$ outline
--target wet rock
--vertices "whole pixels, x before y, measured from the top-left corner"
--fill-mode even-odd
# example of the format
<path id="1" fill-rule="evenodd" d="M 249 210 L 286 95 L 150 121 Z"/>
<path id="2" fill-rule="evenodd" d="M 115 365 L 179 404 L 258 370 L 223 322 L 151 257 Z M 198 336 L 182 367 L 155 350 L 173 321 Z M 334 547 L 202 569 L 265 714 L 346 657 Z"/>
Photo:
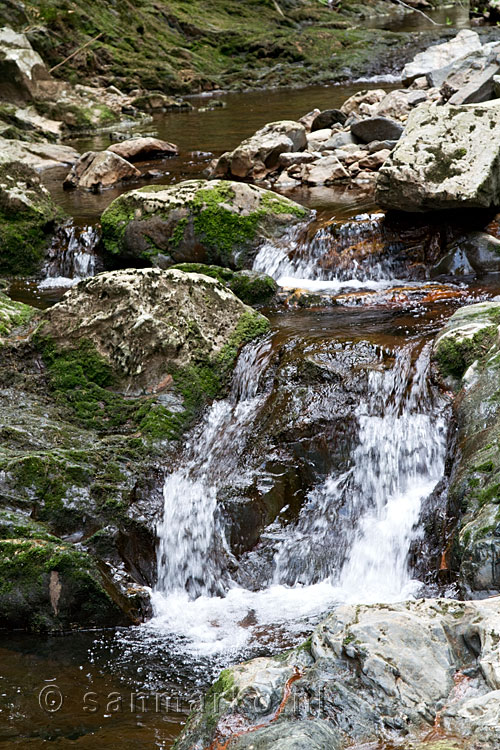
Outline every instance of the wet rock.
<path id="1" fill-rule="evenodd" d="M 456 391 L 455 405 L 458 428 L 457 440 L 460 448 L 455 457 L 450 479 L 449 501 L 458 519 L 453 547 L 449 553 L 448 566 L 459 571 L 459 578 L 464 594 L 482 597 L 498 593 L 500 589 L 500 538 L 498 534 L 498 516 L 500 463 L 497 436 L 500 425 L 500 412 L 498 398 L 498 382 L 500 302 L 492 301 L 467 306 L 457 311 L 450 319 L 436 340 L 434 350 L 439 371 L 446 384 Z"/>
<path id="2" fill-rule="evenodd" d="M 267 747 L 271 737 L 283 747 L 295 747 L 297 738 L 308 737 L 320 747 L 343 747 L 353 743 L 368 748 L 388 741 L 417 749 L 429 736 L 437 716 L 443 732 L 458 739 L 459 747 L 480 735 L 485 750 L 495 750 L 499 735 L 497 723 L 489 721 L 499 686 L 500 665 L 497 651 L 499 600 L 459 602 L 441 599 L 424 599 L 400 604 L 351 605 L 340 606 L 318 626 L 309 642 L 279 657 L 256 659 L 224 671 L 207 696 L 204 712 L 193 715 L 179 741 L 180 750 L 208 746 L 212 741 L 223 745 L 230 737 L 243 748 L 251 747 L 251 739 L 255 738 L 255 747 Z M 477 705 L 490 706 L 490 711 L 477 711 Z"/>
<path id="3" fill-rule="evenodd" d="M 111 151 L 129 162 L 143 161 L 155 159 L 161 159 L 165 157 L 174 156 L 178 154 L 178 147 L 174 144 L 152 137 L 139 137 L 125 140 L 107 147 L 107 151 Z"/>
<path id="4" fill-rule="evenodd" d="M 140 261 L 166 266 L 182 262 L 216 263 L 231 268 L 248 267 L 264 239 L 281 236 L 290 226 L 306 219 L 311 214 L 308 210 L 281 196 L 251 185 L 237 182 L 193 180 L 170 186 L 152 186 L 124 194 L 114 201 L 102 215 L 103 240 L 108 254 L 132 261 Z"/>
<path id="5" fill-rule="evenodd" d="M 454 265 L 459 264 L 462 256 L 464 259 L 463 263 L 469 267 L 469 273 L 475 273 L 480 276 L 490 273 L 495 273 L 500 272 L 500 240 L 484 232 L 472 232 L 465 237 L 461 238 L 454 243 L 450 249 L 448 258 L 455 258 Z"/>
<path id="6" fill-rule="evenodd" d="M 317 157 L 313 153 L 305 152 L 295 152 L 293 153 L 282 153 L 279 158 L 279 164 L 286 168 L 293 165 L 300 164 L 305 164 L 310 163 L 315 161 Z"/>
<path id="7" fill-rule="evenodd" d="M 470 30 L 461 30 L 454 38 L 447 42 L 433 46 L 422 52 L 417 54 L 412 62 L 406 64 L 403 70 L 402 78 L 404 83 L 410 83 L 418 77 L 428 76 L 432 86 L 439 86 L 450 72 L 454 64 L 471 53 L 477 52 L 482 47 L 479 35 L 475 32 Z"/>
<path id="8" fill-rule="evenodd" d="M 82 155 L 65 178 L 63 185 L 65 189 L 80 188 L 93 191 L 98 191 L 112 186 L 122 181 L 140 177 L 141 173 L 126 160 L 110 150 L 99 152 L 88 151 Z"/>
<path id="9" fill-rule="evenodd" d="M 398 123 L 385 117 L 377 116 L 368 118 L 352 125 L 351 130 L 352 135 L 365 143 L 369 143 L 373 141 L 398 140 L 401 136 L 403 132 L 403 127 Z"/>
<path id="10" fill-rule="evenodd" d="M 39 175 L 30 168 L 15 162 L 0 165 L 0 273 L 9 274 L 28 274 L 36 272 L 40 266 L 56 225 L 63 217 L 62 211 L 55 205 L 49 193 L 41 183 Z"/>
<path id="11" fill-rule="evenodd" d="M 344 124 L 346 119 L 346 114 L 340 110 L 336 109 L 332 109 L 328 110 L 325 110 L 316 116 L 311 126 L 311 132 L 323 129 L 324 128 L 331 128 L 336 123 Z"/>
<path id="12" fill-rule="evenodd" d="M 221 372 L 234 361 L 239 347 L 246 340 L 267 329 L 267 320 L 242 302 L 216 280 L 203 275 L 155 269 L 141 269 L 105 273 L 81 282 L 66 293 L 63 299 L 46 313 L 44 332 L 57 346 L 77 348 L 83 342 L 90 340 L 94 348 L 112 370 L 116 381 L 129 393 L 156 393 L 175 389 L 175 379 L 201 366 L 204 359 L 207 367 L 221 368 Z"/>
<path id="13" fill-rule="evenodd" d="M 218 161 L 213 173 L 217 177 L 235 177 L 249 179 L 261 179 L 278 166 L 280 153 L 302 151 L 307 144 L 305 127 L 301 123 L 292 121 L 280 121 L 268 124 L 244 141 L 235 149 L 222 155 Z"/>
<path id="14" fill-rule="evenodd" d="M 495 102 L 479 105 L 458 107 L 450 106 L 421 105 L 409 115 L 404 135 L 380 171 L 377 183 L 376 201 L 383 207 L 407 211 L 432 211 L 451 208 L 489 207 L 500 203 L 500 198 L 496 170 L 497 153 L 500 146 L 500 106 Z M 489 145 L 488 150 L 482 146 L 486 141 Z"/>

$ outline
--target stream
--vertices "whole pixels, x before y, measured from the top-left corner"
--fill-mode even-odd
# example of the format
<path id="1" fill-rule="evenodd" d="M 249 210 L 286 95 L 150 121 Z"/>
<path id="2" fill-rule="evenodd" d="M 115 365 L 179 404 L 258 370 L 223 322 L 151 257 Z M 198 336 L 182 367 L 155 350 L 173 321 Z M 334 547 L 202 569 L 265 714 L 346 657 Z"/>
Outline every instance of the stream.
<path id="1" fill-rule="evenodd" d="M 344 235 L 374 231 L 380 211 L 365 194 L 319 188 L 286 194 L 317 210 L 313 236 L 291 235 L 283 245 L 262 247 L 253 265 L 291 290 L 297 287 L 331 297 L 331 304 L 287 305 L 269 311 L 270 335 L 245 347 L 240 354 L 227 397 L 212 404 L 184 442 L 164 484 L 164 517 L 158 520 L 157 582 L 151 594 L 155 617 L 138 627 L 54 636 L 8 634 L 0 643 L 0 748 L 170 748 L 189 714 L 222 667 L 254 656 L 274 653 L 303 641 L 326 612 L 341 602 L 397 601 L 429 592 L 409 563 L 411 548 L 421 540 L 420 523 L 426 500 L 443 477 L 447 445 L 450 403 L 433 383 L 429 373 L 432 339 L 457 306 L 500 294 L 500 277 L 490 276 L 481 281 L 465 277 L 440 283 L 405 278 L 401 266 L 375 263 L 325 267 L 321 260 L 336 241 L 330 227 L 344 227 Z M 332 109 L 360 88 L 397 86 L 390 75 L 385 81 L 359 82 L 344 86 L 227 94 L 192 98 L 197 107 L 216 98 L 226 105 L 209 111 L 158 115 L 141 133 L 153 132 L 180 145 L 180 157 L 140 166 L 160 173 L 150 181 L 168 184 L 201 175 L 208 162 L 272 119 L 297 118 L 315 107 Z M 93 251 L 98 239 L 95 226 L 103 209 L 130 185 L 98 194 L 62 191 L 60 169 L 43 178 L 57 201 L 74 219 L 57 241 L 47 263 L 43 282 L 13 282 L 10 295 L 44 308 L 58 300 L 63 290 L 61 280 L 81 278 L 101 270 Z M 286 474 L 299 466 L 298 480 L 285 485 L 274 516 L 253 541 L 252 514 L 241 530 L 240 550 L 228 534 L 227 507 L 219 499 L 254 486 L 258 497 L 267 497 Z M 73 142 L 80 151 L 105 148 L 109 134 Z M 286 451 L 265 432 L 287 436 Z M 452 582 L 439 593 L 454 596 Z"/>

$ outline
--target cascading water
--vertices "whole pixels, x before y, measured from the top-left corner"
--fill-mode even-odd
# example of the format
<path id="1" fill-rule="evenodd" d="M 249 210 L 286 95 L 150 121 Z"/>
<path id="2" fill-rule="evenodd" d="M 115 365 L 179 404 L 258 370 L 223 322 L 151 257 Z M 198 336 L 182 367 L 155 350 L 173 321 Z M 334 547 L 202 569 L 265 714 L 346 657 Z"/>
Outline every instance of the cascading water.
<path id="1" fill-rule="evenodd" d="M 70 223 L 59 228 L 54 237 L 42 270 L 44 278 L 39 285 L 41 289 L 54 287 L 61 288 L 70 286 L 82 279 L 91 276 L 102 270 L 102 264 L 95 252 L 100 239 L 100 233 L 95 227 L 91 226 L 80 227 Z"/>
<path id="2" fill-rule="evenodd" d="M 393 367 L 385 370 L 371 370 L 368 377 L 368 393 L 356 410 L 359 424 L 358 443 L 352 454 L 352 466 L 340 476 L 331 476 L 311 493 L 292 534 L 278 545 L 275 558 L 275 582 L 308 584 L 328 578 L 337 589 L 340 600 L 379 601 L 408 596 L 420 584 L 412 581 L 407 562 L 410 545 L 414 538 L 423 500 L 428 497 L 443 474 L 446 445 L 446 422 L 442 404 L 429 387 L 430 346 L 426 345 L 412 366 L 411 347 L 407 346 L 397 352 Z"/>

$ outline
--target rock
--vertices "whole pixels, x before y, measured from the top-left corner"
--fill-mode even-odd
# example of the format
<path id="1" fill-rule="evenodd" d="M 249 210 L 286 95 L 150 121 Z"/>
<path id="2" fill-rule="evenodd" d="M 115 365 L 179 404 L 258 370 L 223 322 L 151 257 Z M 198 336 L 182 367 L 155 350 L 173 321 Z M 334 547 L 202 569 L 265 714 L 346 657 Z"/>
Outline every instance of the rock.
<path id="1" fill-rule="evenodd" d="M 357 141 L 356 140 L 351 133 L 342 132 L 332 136 L 328 140 L 323 143 L 324 147 L 334 150 L 338 148 L 343 148 L 349 145 L 356 145 Z"/>
<path id="2" fill-rule="evenodd" d="M 139 110 L 147 112 L 154 111 L 167 111 L 188 110 L 192 109 L 192 105 L 181 99 L 165 95 L 160 92 L 148 92 L 131 99 L 130 105 Z"/>
<path id="3" fill-rule="evenodd" d="M 110 256 L 117 255 L 130 261 L 138 260 L 166 266 L 182 262 L 206 262 L 232 268 L 250 266 L 257 249 L 265 239 L 281 236 L 290 226 L 309 217 L 310 211 L 287 199 L 276 194 L 248 184 L 223 181 L 192 180 L 169 186 L 154 186 L 132 191 L 119 197 L 105 210 L 101 218 L 104 246 Z"/>
<path id="4" fill-rule="evenodd" d="M 268 303 L 276 294 L 278 287 L 273 278 L 262 272 L 248 270 L 234 271 L 230 269 L 212 265 L 206 265 L 199 263 L 186 263 L 173 266 L 172 270 L 176 269 L 184 272 L 202 274 L 216 279 L 230 290 L 246 304 L 251 305 Z"/>
<path id="5" fill-rule="evenodd" d="M 112 151 L 107 150 L 100 152 L 87 152 L 82 155 L 65 178 L 63 185 L 65 189 L 80 188 L 95 191 L 110 187 L 121 181 L 140 177 L 141 173 L 126 160 Z"/>
<path id="6" fill-rule="evenodd" d="M 14 162 L 0 165 L 0 274 L 32 274 L 38 270 L 50 242 L 51 236 L 58 220 L 62 220 L 63 214 L 54 203 L 49 193 L 41 183 L 40 178 L 31 168 Z"/>
<path id="7" fill-rule="evenodd" d="M 386 149 L 382 149 L 364 156 L 358 163 L 361 170 L 375 170 L 379 169 L 390 155 L 390 150 Z"/>
<path id="8" fill-rule="evenodd" d="M 236 177 L 244 179 L 261 179 L 278 167 L 280 153 L 302 151 L 307 144 L 305 127 L 300 123 L 292 121 L 281 121 L 268 124 L 249 138 L 245 140 L 235 149 L 222 155 L 218 161 L 214 171 L 214 176 L 221 177 Z"/>
<path id="9" fill-rule="evenodd" d="M 448 550 L 447 566 L 459 571 L 459 581 L 464 594 L 479 597 L 491 596 L 500 590 L 500 542 L 498 518 L 500 463 L 500 454 L 496 436 L 500 427 L 500 411 L 498 399 L 498 381 L 500 302 L 495 300 L 463 307 L 455 312 L 436 339 L 434 347 L 434 354 L 440 374 L 447 386 L 453 388 L 457 395 L 455 401 L 458 430 L 457 443 L 460 447 L 455 456 L 451 472 L 448 496 L 452 515 L 458 518 L 454 539 Z"/>
<path id="10" fill-rule="evenodd" d="M 338 159 L 332 155 L 323 158 L 314 163 L 303 165 L 300 169 L 300 174 L 302 182 L 309 185 L 328 185 L 348 177 L 348 173 Z"/>
<path id="11" fill-rule="evenodd" d="M 111 151 L 129 162 L 142 161 L 156 159 L 160 159 L 170 156 L 174 156 L 178 154 L 178 147 L 174 144 L 152 137 L 139 137 L 125 140 L 107 147 L 107 151 Z"/>
<path id="12" fill-rule="evenodd" d="M 461 276 L 474 275 L 474 270 L 470 263 L 464 250 L 459 246 L 454 246 L 449 250 L 431 270 L 431 277 L 443 275 Z"/>
<path id="13" fill-rule="evenodd" d="M 431 86 L 440 85 L 438 75 L 444 80 L 454 63 L 472 53 L 480 50 L 482 45 L 478 34 L 470 30 L 461 30 L 454 38 L 447 42 L 433 46 L 416 55 L 413 61 L 405 65 L 402 75 L 403 83 L 407 84 L 422 76 L 431 76 Z"/>
<path id="14" fill-rule="evenodd" d="M 4 343 L 4 338 L 10 336 L 13 331 L 29 322 L 35 314 L 35 309 L 23 303 L 12 300 L 4 294 L 0 292 L 0 346 Z"/>
<path id="15" fill-rule="evenodd" d="M 346 114 L 340 110 L 336 109 L 329 109 L 321 112 L 316 117 L 312 123 L 311 128 L 311 132 L 324 129 L 325 128 L 331 128 L 332 125 L 336 123 L 344 124 L 346 119 Z"/>
<path id="16" fill-rule="evenodd" d="M 468 262 L 475 273 L 480 276 L 490 273 L 496 273 L 500 272 L 500 240 L 484 232 L 471 232 L 467 236 L 455 243 L 451 250 L 458 249 L 465 254 Z"/>
<path id="17" fill-rule="evenodd" d="M 379 173 L 377 184 L 376 200 L 382 207 L 407 211 L 421 211 L 454 208 L 487 207 L 500 204 L 500 196 L 496 165 L 500 143 L 500 105 L 495 102 L 480 105 L 456 107 L 450 106 L 421 105 L 409 115 L 404 135 Z M 483 148 L 487 141 L 489 148 Z"/>
<path id="18" fill-rule="evenodd" d="M 299 181 L 286 171 L 283 171 L 279 176 L 274 183 L 274 189 L 278 190 L 283 189 L 290 189 L 299 186 Z"/>
<path id="19" fill-rule="evenodd" d="M 34 51 L 25 34 L 15 32 L 10 27 L 2 27 L 0 31 L 0 98 L 10 101 L 19 102 L 40 98 L 44 94 L 55 95 L 58 85 L 50 75 L 40 55 Z"/>
<path id="20" fill-rule="evenodd" d="M 366 119 L 352 125 L 351 130 L 352 135 L 365 143 L 369 143 L 373 141 L 398 140 L 401 136 L 404 130 L 401 124 L 382 116 L 374 116 Z"/>
<path id="21" fill-rule="evenodd" d="M 444 81 L 441 88 L 442 95 L 450 104 L 457 105 L 482 102 L 495 98 L 495 87 L 494 78 L 500 71 L 500 44 L 486 45 L 481 56 L 477 53 L 465 59 L 455 72 L 448 76 Z"/>
<path id="22" fill-rule="evenodd" d="M 417 106 L 428 100 L 428 95 L 425 91 L 418 90 L 414 91 L 410 91 L 407 97 L 408 104 L 412 107 Z"/>
<path id="23" fill-rule="evenodd" d="M 327 128 L 322 130 L 318 130 L 307 135 L 307 148 L 311 151 L 317 151 L 322 149 L 326 143 L 331 137 L 332 133 L 331 129 Z"/>
<path id="24" fill-rule="evenodd" d="M 207 747 L 216 742 L 222 746 L 238 726 L 237 738 L 232 735 L 231 745 L 242 748 L 301 747 L 341 748 L 353 745 L 369 749 L 390 740 L 396 747 L 453 750 L 453 743 L 430 742 L 434 724 L 438 720 L 445 735 L 457 738 L 459 748 L 480 735 L 483 750 L 495 750 L 500 736 L 497 722 L 493 720 L 500 682 L 500 659 L 498 651 L 500 600 L 496 598 L 485 601 L 457 601 L 442 599 L 425 599 L 394 604 L 356 605 L 340 606 L 316 628 L 309 642 L 278 656 L 255 659 L 223 671 L 207 697 L 203 711 L 193 713 L 178 741 L 179 750 Z M 479 711 L 477 706 L 488 706 L 487 710 Z"/>
<path id="25" fill-rule="evenodd" d="M 306 133 L 310 132 L 312 124 L 316 117 L 320 114 L 320 110 L 317 108 L 307 113 L 297 121 L 305 127 Z"/>
<path id="26" fill-rule="evenodd" d="M 360 115 L 360 107 L 364 105 L 373 105 L 379 103 L 387 96 L 387 92 L 382 89 L 372 89 L 368 90 L 363 90 L 353 95 L 346 100 L 341 107 L 341 111 L 346 115 Z"/>
<path id="27" fill-rule="evenodd" d="M 317 157 L 313 153 L 309 152 L 294 152 L 292 153 L 282 153 L 279 158 L 279 164 L 286 168 L 292 165 L 309 163 L 313 162 Z"/>
<path id="28" fill-rule="evenodd" d="M 67 166 L 75 163 L 78 159 L 80 155 L 74 148 L 58 144 L 46 143 L 30 143 L 23 141 L 16 141 L 3 138 L 0 137 L 0 164 L 15 162 L 19 162 L 30 168 L 40 171 L 56 167 Z"/>
<path id="29" fill-rule="evenodd" d="M 371 153 L 375 153 L 376 151 L 387 150 L 392 151 L 397 144 L 397 140 L 386 140 L 384 141 L 372 141 L 368 146 L 368 151 Z"/>
<path id="30" fill-rule="evenodd" d="M 410 101 L 416 94 L 418 98 L 424 96 L 424 101 L 427 96 L 421 92 L 412 92 L 404 90 L 395 90 L 388 93 L 384 99 L 370 108 L 369 115 L 384 117 L 401 122 L 405 121 L 412 106 Z"/>
<path id="31" fill-rule="evenodd" d="M 195 378 L 198 367 L 214 368 L 214 376 L 221 386 L 224 372 L 235 360 L 239 348 L 245 341 L 268 329 L 267 319 L 245 305 L 215 278 L 172 270 L 140 269 L 103 273 L 81 282 L 69 290 L 61 301 L 46 313 L 44 332 L 59 349 L 76 348 L 88 341 L 114 374 L 116 386 L 128 394 L 156 393 L 162 390 L 175 391 L 176 384 L 189 374 Z M 202 396 L 216 396 L 216 392 Z M 200 387 L 193 381 L 192 388 Z"/>

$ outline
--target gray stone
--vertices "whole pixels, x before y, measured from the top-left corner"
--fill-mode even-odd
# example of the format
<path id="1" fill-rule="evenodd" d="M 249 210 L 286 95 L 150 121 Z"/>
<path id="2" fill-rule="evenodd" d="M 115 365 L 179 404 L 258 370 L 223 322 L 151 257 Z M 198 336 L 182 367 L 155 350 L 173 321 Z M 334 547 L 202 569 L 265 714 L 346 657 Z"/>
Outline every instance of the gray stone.
<path id="1" fill-rule="evenodd" d="M 119 143 L 109 146 L 107 150 L 113 152 L 129 162 L 142 161 L 154 159 L 160 159 L 169 156 L 173 156 L 178 154 L 178 147 L 174 144 L 152 137 L 138 137 L 124 140 Z"/>
<path id="2" fill-rule="evenodd" d="M 12 101 L 24 101 L 39 98 L 45 94 L 56 96 L 59 85 L 50 75 L 40 55 L 34 51 L 25 34 L 15 32 L 10 27 L 2 27 L 0 31 L 0 98 Z"/>
<path id="3" fill-rule="evenodd" d="M 421 211 L 453 208 L 488 207 L 500 204 L 500 185 L 497 166 L 500 149 L 500 103 L 494 101 L 480 105 L 455 107 L 451 105 L 438 106 L 424 104 L 413 110 L 408 119 L 404 135 L 378 174 L 376 199 L 380 206 L 405 211 Z"/>
<path id="4" fill-rule="evenodd" d="M 279 164 L 285 168 L 295 164 L 301 164 L 313 162 L 317 157 L 313 153 L 309 152 L 294 152 L 290 153 L 284 153 L 280 155 L 279 160 Z"/>
<path id="5" fill-rule="evenodd" d="M 324 144 L 325 147 L 334 150 L 338 148 L 342 148 L 348 145 L 356 145 L 357 141 L 350 132 L 341 132 L 329 138 Z"/>
<path id="6" fill-rule="evenodd" d="M 6 139 L 0 137 L 0 164 L 12 162 L 21 162 L 25 165 L 34 169 L 39 172 L 56 167 L 69 166 L 75 163 L 79 158 L 80 154 L 74 148 L 58 144 L 40 142 L 36 143 Z"/>
<path id="7" fill-rule="evenodd" d="M 476 32 L 468 30 L 462 30 L 452 40 L 431 47 L 416 55 L 412 62 L 405 64 L 402 75 L 403 82 L 407 84 L 422 76 L 432 76 L 431 80 L 428 79 L 431 86 L 440 85 L 450 70 L 452 65 L 472 52 L 480 50 L 481 42 L 479 36 Z M 436 83 L 438 72 L 442 77 L 441 83 Z"/>
<path id="8" fill-rule="evenodd" d="M 371 154 L 377 151 L 388 149 L 390 152 L 396 146 L 397 142 L 396 140 L 386 140 L 384 141 L 372 141 L 368 146 L 368 150 Z"/>
<path id="9" fill-rule="evenodd" d="M 398 140 L 401 136 L 404 130 L 403 126 L 399 123 L 382 116 L 375 116 L 361 121 L 352 125 L 351 130 L 352 135 L 365 143 L 369 143 L 373 141 Z"/>
<path id="10" fill-rule="evenodd" d="M 302 182 L 311 186 L 320 185 L 328 185 L 348 177 L 348 173 L 336 156 L 332 155 L 323 158 L 312 164 L 303 165 L 300 169 L 300 175 Z"/>

